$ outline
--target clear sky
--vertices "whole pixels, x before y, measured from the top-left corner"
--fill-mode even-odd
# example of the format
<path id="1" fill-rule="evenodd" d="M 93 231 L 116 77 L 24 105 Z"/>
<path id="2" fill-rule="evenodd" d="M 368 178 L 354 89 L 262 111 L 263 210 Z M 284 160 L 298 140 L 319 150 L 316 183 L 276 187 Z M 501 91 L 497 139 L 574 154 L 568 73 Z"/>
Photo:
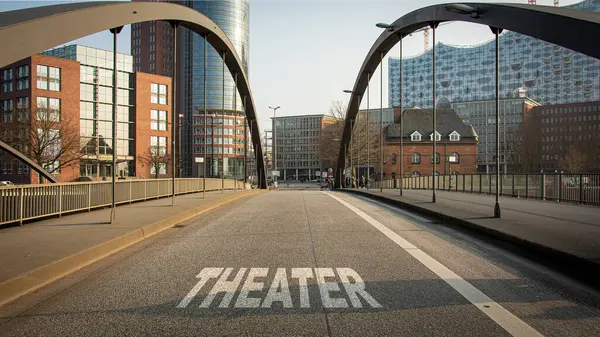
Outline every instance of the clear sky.
<path id="1" fill-rule="evenodd" d="M 418 8 L 453 1 L 427 0 L 250 0 L 250 81 L 262 129 L 270 127 L 271 106 L 281 105 L 278 114 L 288 115 L 326 113 L 333 101 L 340 100 L 346 102 L 350 96 L 343 93 L 342 89 L 352 89 L 357 73 L 368 50 L 382 31 L 374 25 L 378 22 L 390 22 Z M 487 27 L 463 23 L 453 23 L 437 28 L 437 40 L 444 43 L 459 45 L 466 45 L 482 43 L 494 37 Z M 112 49 L 112 37 L 107 31 L 75 41 L 80 44 L 107 49 Z M 416 33 L 404 40 L 404 57 L 423 53 L 424 44 L 423 33 Z M 0 11 L 66 2 L 62 1 L 10 1 L 0 0 Z M 380 79 L 378 70 L 371 83 L 371 107 L 379 107 L 380 97 Z M 130 53 L 130 30 L 127 26 L 120 35 L 119 52 Z M 383 105 L 387 107 L 387 56 L 384 61 L 383 88 Z M 527 3 L 527 0 L 498 1 L 480 0 L 480 2 L 504 2 Z M 537 0 L 538 5 L 553 5 L 553 0 Z M 560 0 L 561 6 L 579 2 L 578 0 Z M 398 56 L 399 50 L 397 46 L 388 55 Z"/>

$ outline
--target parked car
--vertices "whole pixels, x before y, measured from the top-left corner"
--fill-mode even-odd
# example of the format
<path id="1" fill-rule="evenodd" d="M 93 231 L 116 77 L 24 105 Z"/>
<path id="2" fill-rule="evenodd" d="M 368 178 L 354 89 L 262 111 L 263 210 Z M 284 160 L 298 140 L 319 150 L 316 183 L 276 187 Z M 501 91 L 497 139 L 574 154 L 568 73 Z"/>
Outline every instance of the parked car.
<path id="1" fill-rule="evenodd" d="M 0 181 L 0 186 L 14 186 L 14 184 L 10 181 Z"/>

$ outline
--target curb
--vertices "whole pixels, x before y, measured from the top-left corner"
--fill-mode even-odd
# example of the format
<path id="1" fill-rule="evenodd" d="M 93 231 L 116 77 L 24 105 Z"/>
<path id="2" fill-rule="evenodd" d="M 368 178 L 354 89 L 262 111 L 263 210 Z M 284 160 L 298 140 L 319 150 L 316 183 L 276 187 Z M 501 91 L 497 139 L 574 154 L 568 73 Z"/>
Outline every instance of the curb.
<path id="1" fill-rule="evenodd" d="M 0 283 L 0 307 L 63 277 L 119 251 L 172 227 L 179 223 L 187 220 L 241 198 L 266 192 L 262 190 L 253 190 L 249 192 L 244 192 L 211 202 L 169 217 L 92 247 L 35 269 L 24 274 Z"/>
<path id="2" fill-rule="evenodd" d="M 522 256 L 530 258 L 557 270 L 561 273 L 566 274 L 590 285 L 595 288 L 599 288 L 598 283 L 598 279 L 600 279 L 600 264 L 577 256 L 572 254 L 549 247 L 509 234 L 496 230 L 478 225 L 474 223 L 455 217 L 412 204 L 380 195 L 372 194 L 361 191 L 353 190 L 343 190 L 343 192 L 360 195 L 375 200 L 403 209 L 410 210 L 430 218 L 437 219 L 442 224 L 455 228 L 466 230 L 479 236 L 485 239 L 493 239 L 495 245 L 501 246 Z"/>

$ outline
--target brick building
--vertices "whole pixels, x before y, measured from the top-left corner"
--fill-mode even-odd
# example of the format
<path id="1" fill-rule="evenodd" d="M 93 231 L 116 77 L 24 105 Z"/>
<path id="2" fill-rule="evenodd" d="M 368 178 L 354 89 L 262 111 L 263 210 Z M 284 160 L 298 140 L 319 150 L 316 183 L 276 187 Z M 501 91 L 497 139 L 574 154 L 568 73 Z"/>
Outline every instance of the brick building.
<path id="1" fill-rule="evenodd" d="M 572 172 L 600 172 L 600 101 L 540 106 L 534 108 L 524 122 L 520 130 L 523 141 L 520 145 L 519 151 L 520 155 L 516 164 L 520 166 L 521 172 L 538 172 L 542 171 L 551 172 L 557 171 Z"/>
<path id="2" fill-rule="evenodd" d="M 384 180 L 402 175 L 409 176 L 431 175 L 433 170 L 432 164 L 433 156 L 432 140 L 433 141 L 432 110 L 408 109 L 402 113 L 402 126 L 398 117 L 393 125 L 387 126 L 384 131 L 385 140 L 384 147 Z M 477 172 L 477 152 L 478 136 L 472 126 L 462 121 L 455 111 L 450 109 L 437 109 L 437 140 L 436 174 L 449 174 L 453 173 L 468 174 Z M 400 171 L 400 138 L 403 143 L 403 172 Z M 450 160 L 451 155 L 456 160 Z"/>
<path id="3" fill-rule="evenodd" d="M 50 139 L 56 138 L 55 133 L 61 132 L 71 138 L 79 138 L 79 66 L 77 62 L 41 55 L 34 55 L 1 69 L 0 112 L 0 137 L 8 144 L 32 158 L 34 152 L 43 150 L 53 152 L 61 150 L 54 148 L 59 142 Z M 14 183 L 38 183 L 37 174 L 32 174 L 28 166 L 8 154 L 0 154 L 0 180 L 8 180 Z M 79 160 L 74 160 L 69 163 L 46 162 L 45 169 L 51 172 L 61 181 L 71 181 L 79 177 Z M 46 159 L 55 153 L 47 153 Z"/>
<path id="4" fill-rule="evenodd" d="M 62 182 L 76 181 L 83 175 L 95 180 L 111 176 L 113 151 L 112 147 L 113 73 L 113 52 L 77 45 L 71 45 L 53 49 L 20 61 L 0 70 L 1 77 L 0 92 L 0 135 L 4 141 L 32 157 L 31 153 L 18 138 L 23 136 L 22 122 L 17 115 L 24 111 L 29 111 L 31 124 L 40 123 L 39 112 L 41 106 L 48 115 L 57 117 L 51 128 L 51 135 L 60 134 L 60 140 L 51 146 L 51 151 L 60 151 L 71 138 L 76 137 L 78 146 L 73 147 L 78 153 L 60 158 L 77 157 L 67 166 L 54 170 L 55 165 L 60 166 L 66 163 L 47 163 L 46 168 Z M 117 175 L 123 177 L 154 177 L 153 167 L 148 166 L 147 153 L 153 151 L 165 156 L 170 155 L 171 124 L 171 98 L 170 91 L 171 81 L 169 77 L 133 72 L 133 63 L 131 55 L 117 54 L 118 79 L 117 86 Z M 24 164 L 7 154 L 0 156 L 0 180 L 9 180 L 15 183 L 37 183 L 37 174 L 33 174 Z M 156 165 L 162 177 L 170 176 L 170 165 Z M 64 138 L 66 134 L 74 137 Z"/>

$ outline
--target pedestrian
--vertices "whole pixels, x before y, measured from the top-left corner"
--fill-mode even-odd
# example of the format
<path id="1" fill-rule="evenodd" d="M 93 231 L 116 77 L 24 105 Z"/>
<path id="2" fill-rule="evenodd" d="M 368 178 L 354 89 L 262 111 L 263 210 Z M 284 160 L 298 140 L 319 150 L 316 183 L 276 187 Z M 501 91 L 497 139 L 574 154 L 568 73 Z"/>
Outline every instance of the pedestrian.
<path id="1" fill-rule="evenodd" d="M 360 185 L 361 183 L 361 188 L 365 188 L 366 184 L 365 186 L 365 176 L 363 175 L 361 175 L 361 180 Z"/>

